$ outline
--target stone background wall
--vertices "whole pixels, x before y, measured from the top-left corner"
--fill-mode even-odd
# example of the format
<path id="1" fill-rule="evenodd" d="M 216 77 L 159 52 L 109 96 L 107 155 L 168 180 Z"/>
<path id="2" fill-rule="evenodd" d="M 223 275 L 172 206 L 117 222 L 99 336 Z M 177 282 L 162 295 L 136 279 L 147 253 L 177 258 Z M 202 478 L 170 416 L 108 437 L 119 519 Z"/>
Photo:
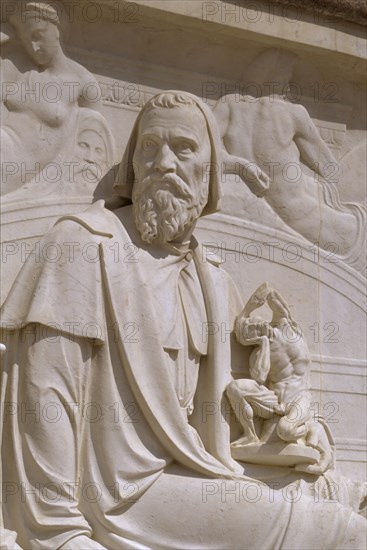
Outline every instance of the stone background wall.
<path id="1" fill-rule="evenodd" d="M 278 48 L 295 53 L 298 58 L 292 78 L 295 101 L 305 107 L 339 162 L 337 178 L 340 196 L 344 201 L 362 203 L 366 196 L 366 169 L 365 165 L 366 117 L 364 62 L 365 45 L 363 23 L 365 13 L 358 2 L 349 12 L 347 3 L 327 2 L 328 7 L 321 11 L 295 2 L 251 2 L 176 0 L 98 1 L 63 2 L 69 10 L 69 36 L 66 43 L 68 55 L 94 74 L 101 87 L 104 114 L 116 139 L 115 162 L 119 161 L 137 113 L 146 100 L 158 91 L 166 89 L 183 89 L 199 95 L 212 106 L 222 97 L 230 93 L 242 93 L 246 82 L 246 67 L 267 48 Z M 363 477 L 366 452 L 366 432 L 365 369 L 366 363 L 365 278 L 333 255 L 334 250 L 321 251 L 281 223 L 265 223 L 261 217 L 249 219 L 246 213 L 246 194 L 240 185 L 231 199 L 223 179 L 224 211 L 200 221 L 200 235 L 208 245 L 208 254 L 215 253 L 222 257 L 225 268 L 232 274 L 246 299 L 263 280 L 271 282 L 287 299 L 308 340 L 313 357 L 311 378 L 316 412 L 324 415 L 335 437 L 339 470 L 353 477 Z M 3 288 L 3 299 L 30 248 L 60 215 L 85 208 L 88 202 L 84 198 L 66 195 L 61 198 L 35 197 L 28 187 L 22 196 L 5 196 L 3 203 L 3 272 L 8 279 Z"/>

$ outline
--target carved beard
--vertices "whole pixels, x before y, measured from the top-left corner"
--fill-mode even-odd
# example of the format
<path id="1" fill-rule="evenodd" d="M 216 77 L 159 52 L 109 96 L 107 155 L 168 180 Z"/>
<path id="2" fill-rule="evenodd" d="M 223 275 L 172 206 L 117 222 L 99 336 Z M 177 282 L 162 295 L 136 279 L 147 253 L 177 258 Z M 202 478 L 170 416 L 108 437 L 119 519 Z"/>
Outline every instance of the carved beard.
<path id="1" fill-rule="evenodd" d="M 133 192 L 133 209 L 134 221 L 142 239 L 146 242 L 151 243 L 155 240 L 159 242 L 168 242 L 173 241 L 190 225 L 198 219 L 208 200 L 208 186 L 202 183 L 198 190 L 193 190 L 180 178 L 175 173 L 162 176 L 148 176 L 140 182 L 135 182 Z"/>

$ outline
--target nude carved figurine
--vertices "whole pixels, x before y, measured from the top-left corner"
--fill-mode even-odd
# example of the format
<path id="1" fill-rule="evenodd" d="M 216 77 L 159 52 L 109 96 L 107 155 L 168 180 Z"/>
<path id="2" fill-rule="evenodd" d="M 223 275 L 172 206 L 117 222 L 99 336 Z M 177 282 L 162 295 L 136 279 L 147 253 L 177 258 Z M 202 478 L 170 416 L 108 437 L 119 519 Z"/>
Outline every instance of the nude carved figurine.
<path id="1" fill-rule="evenodd" d="M 233 380 L 227 387 L 227 395 L 244 432 L 243 437 L 235 442 L 236 446 L 263 442 L 267 442 L 275 423 L 278 437 L 285 442 L 294 442 L 304 437 L 306 445 L 314 447 L 320 452 L 320 459 L 317 465 L 311 465 L 305 468 L 309 473 L 322 473 L 332 466 L 332 453 L 328 439 L 321 424 L 313 418 L 311 407 L 312 399 L 309 382 L 309 370 L 311 362 L 308 347 L 299 327 L 292 317 L 289 307 L 278 291 L 265 283 L 256 290 L 237 319 L 236 328 L 237 339 L 243 346 L 254 346 L 250 359 L 250 379 Z M 273 313 L 271 323 L 259 318 L 249 316 L 252 312 L 266 303 Z M 263 419 L 261 435 L 258 435 L 255 426 L 255 416 Z"/>

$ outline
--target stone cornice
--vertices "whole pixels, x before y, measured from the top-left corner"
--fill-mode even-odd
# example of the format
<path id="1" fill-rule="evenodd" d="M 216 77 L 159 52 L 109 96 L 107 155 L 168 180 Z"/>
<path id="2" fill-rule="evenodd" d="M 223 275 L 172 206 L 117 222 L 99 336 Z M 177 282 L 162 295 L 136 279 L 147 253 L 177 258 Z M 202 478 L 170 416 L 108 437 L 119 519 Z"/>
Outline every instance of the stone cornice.
<path id="1" fill-rule="evenodd" d="M 341 19 L 363 25 L 367 25 L 367 4 L 365 0 L 273 0 L 269 3 L 276 5 L 293 6 L 299 9 L 302 9 Z"/>

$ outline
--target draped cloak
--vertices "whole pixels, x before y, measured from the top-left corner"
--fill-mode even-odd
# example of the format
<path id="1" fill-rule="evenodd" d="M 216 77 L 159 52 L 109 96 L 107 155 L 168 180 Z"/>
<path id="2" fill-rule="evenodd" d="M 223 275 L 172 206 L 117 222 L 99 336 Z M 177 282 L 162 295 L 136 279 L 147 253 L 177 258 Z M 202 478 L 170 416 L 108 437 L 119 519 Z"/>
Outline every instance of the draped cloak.
<path id="1" fill-rule="evenodd" d="M 190 500 L 186 503 L 192 518 L 211 514 L 210 506 L 197 496 L 206 480 L 220 480 L 242 487 L 253 480 L 245 476 L 243 467 L 231 458 L 228 407 L 223 393 L 230 380 L 234 357 L 232 331 L 235 317 L 243 306 L 230 277 L 193 241 L 194 260 L 204 298 L 208 324 L 203 334 L 207 340 L 207 353 L 201 360 L 193 412 L 189 421 L 177 398 L 167 366 L 159 321 L 154 306 L 151 279 L 159 276 L 159 268 L 172 259 L 164 246 L 144 245 L 132 222 L 130 206 L 113 213 L 103 209 L 103 201 L 99 201 L 83 214 L 62 218 L 44 238 L 19 275 L 4 306 L 2 320 L 8 351 L 3 376 L 4 527 L 18 532 L 18 541 L 23 548 L 54 549 L 81 533 L 93 537 L 108 548 L 153 548 L 155 535 L 135 530 L 124 522 L 124 515 L 134 511 L 173 464 L 178 464 L 186 474 L 180 479 L 196 488 L 196 503 L 201 509 L 190 509 Z M 245 547 L 268 548 L 293 548 L 296 540 L 302 545 L 312 544 L 314 533 L 298 535 L 303 513 L 327 530 L 318 539 L 319 548 L 339 548 L 345 535 L 352 511 L 337 504 L 322 506 L 309 499 L 271 499 L 263 493 L 260 501 L 225 504 L 221 501 L 212 519 L 227 525 L 225 540 L 200 543 L 199 534 L 195 544 L 185 543 L 183 530 L 172 544 L 177 548 L 234 548 L 239 540 L 233 534 L 236 529 Z M 179 520 L 166 509 L 165 515 L 173 523 Z M 163 549 L 165 540 L 163 531 L 159 544 Z"/>

